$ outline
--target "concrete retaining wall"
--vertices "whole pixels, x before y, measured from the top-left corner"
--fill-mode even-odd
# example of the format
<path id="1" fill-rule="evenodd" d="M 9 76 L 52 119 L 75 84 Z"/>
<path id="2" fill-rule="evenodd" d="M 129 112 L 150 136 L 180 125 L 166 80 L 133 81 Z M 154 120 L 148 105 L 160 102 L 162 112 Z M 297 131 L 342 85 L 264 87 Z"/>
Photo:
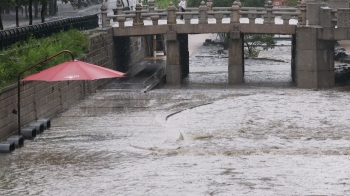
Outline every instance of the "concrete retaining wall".
<path id="1" fill-rule="evenodd" d="M 88 81 L 76 81 L 54 82 L 21 82 L 21 125 L 22 127 L 34 121 L 38 118 L 49 118 L 60 112 L 69 108 L 72 104 L 90 94 L 96 92 L 97 89 L 111 80 L 112 79 L 100 79 L 102 80 Z M 116 69 L 118 60 L 115 55 L 115 49 L 124 45 L 113 41 L 113 31 L 112 27 L 107 29 L 90 31 L 90 47 L 87 55 L 82 58 L 83 61 L 109 68 Z M 6 139 L 6 137 L 13 134 L 17 134 L 17 115 L 12 113 L 13 109 L 17 109 L 17 84 L 14 84 L 0 90 L 0 140 Z M 129 60 L 123 60 L 129 63 L 128 64 L 127 68 L 132 68 L 135 64 L 143 59 L 145 54 L 145 47 L 139 51 L 138 37 L 130 38 L 130 55 L 128 56 Z M 142 41 L 145 45 L 144 39 Z"/>

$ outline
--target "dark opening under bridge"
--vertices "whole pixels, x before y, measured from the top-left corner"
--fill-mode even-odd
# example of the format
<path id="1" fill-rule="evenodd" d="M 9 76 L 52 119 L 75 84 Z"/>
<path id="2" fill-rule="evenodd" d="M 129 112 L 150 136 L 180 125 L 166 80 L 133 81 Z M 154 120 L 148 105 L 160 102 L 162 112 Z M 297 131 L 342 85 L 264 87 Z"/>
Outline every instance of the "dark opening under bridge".
<path id="1" fill-rule="evenodd" d="M 166 84 L 180 85 L 183 78 L 187 76 L 189 71 L 188 34 L 217 33 L 229 33 L 228 84 L 238 84 L 243 82 L 244 72 L 244 53 L 243 46 L 245 33 L 265 34 L 285 34 L 292 35 L 291 73 L 293 81 L 301 88 L 319 88 L 334 86 L 334 43 L 338 40 L 348 40 L 350 36 L 350 8 L 335 9 L 329 8 L 323 3 L 308 3 L 300 1 L 297 8 L 274 8 L 271 1 L 266 2 L 265 7 L 242 7 L 239 0 L 234 1 L 231 7 L 213 7 L 210 0 L 206 4 L 203 0 L 198 8 L 189 8 L 184 12 L 178 12 L 174 4 L 170 3 L 167 9 L 155 9 L 153 0 L 150 0 L 147 9 L 140 4 L 136 5 L 136 11 L 123 11 L 122 3 L 118 0 L 114 15 L 107 15 L 107 8 L 104 3 L 101 7 L 102 27 L 113 27 L 113 34 L 117 37 L 125 37 L 164 34 L 166 41 L 167 60 L 166 67 Z M 184 20 L 177 19 L 183 14 Z"/>

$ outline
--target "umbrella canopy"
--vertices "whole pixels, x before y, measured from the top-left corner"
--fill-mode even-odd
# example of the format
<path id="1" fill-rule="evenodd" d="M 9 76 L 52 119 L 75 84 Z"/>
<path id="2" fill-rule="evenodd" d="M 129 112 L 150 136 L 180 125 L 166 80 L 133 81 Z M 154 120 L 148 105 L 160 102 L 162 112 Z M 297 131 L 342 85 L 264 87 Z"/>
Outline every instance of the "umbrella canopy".
<path id="1" fill-rule="evenodd" d="M 95 65 L 81 61 L 77 60 L 72 60 L 55 66 L 44 70 L 35 74 L 28 76 L 22 79 L 22 81 L 45 81 L 49 82 L 54 81 L 80 80 L 92 80 L 106 78 L 111 78 L 124 77 L 125 73 L 120 72 L 110 69 Z"/>

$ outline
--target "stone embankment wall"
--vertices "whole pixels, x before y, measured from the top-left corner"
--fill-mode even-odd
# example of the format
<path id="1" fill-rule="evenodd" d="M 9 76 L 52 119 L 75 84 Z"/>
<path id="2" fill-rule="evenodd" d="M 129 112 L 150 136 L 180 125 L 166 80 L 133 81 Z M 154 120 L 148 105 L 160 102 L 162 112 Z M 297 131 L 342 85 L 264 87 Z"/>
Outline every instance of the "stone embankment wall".
<path id="1" fill-rule="evenodd" d="M 90 94 L 95 93 L 97 89 L 113 79 L 101 79 L 93 81 L 75 81 L 53 82 L 40 82 L 36 81 L 28 82 L 21 82 L 21 125 L 22 127 L 34 121 L 39 118 L 51 118 L 56 114 L 69 108 L 72 104 Z M 114 42 L 112 28 L 108 28 L 101 30 L 93 30 L 89 32 L 89 38 L 90 44 L 88 53 L 80 60 L 94 64 L 113 69 L 119 70 L 117 64 L 118 61 L 127 62 L 126 67 L 131 70 L 133 66 L 137 67 L 137 63 L 145 57 L 145 47 L 139 47 L 139 37 L 129 38 L 129 46 L 122 43 Z M 17 114 L 13 114 L 12 111 L 17 108 L 17 84 L 14 84 L 0 90 L 0 141 L 6 139 L 6 137 L 13 134 L 17 134 Z M 124 59 L 117 59 L 115 48 L 121 47 L 128 48 L 129 53 L 123 57 Z M 140 38 L 142 44 L 146 41 Z"/>
<path id="2" fill-rule="evenodd" d="M 150 55 L 147 49 L 150 48 L 147 46 L 153 44 L 148 42 L 153 39 L 149 38 L 151 37 L 144 36 L 142 37 L 114 37 L 114 43 L 119 43 L 115 45 L 115 53 L 116 59 L 117 69 L 124 72 L 127 72 L 128 76 L 131 77 L 135 75 L 145 68 L 146 67 L 142 67 L 142 65 L 138 65 L 138 61 L 139 62 L 144 59 L 147 54 Z"/>

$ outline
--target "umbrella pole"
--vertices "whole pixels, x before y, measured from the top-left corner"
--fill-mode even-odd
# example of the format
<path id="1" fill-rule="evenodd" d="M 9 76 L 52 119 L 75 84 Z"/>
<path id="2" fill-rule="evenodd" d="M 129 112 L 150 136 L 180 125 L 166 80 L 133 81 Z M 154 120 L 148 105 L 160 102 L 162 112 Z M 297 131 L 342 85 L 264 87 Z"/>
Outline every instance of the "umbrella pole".
<path id="1" fill-rule="evenodd" d="M 25 72 L 47 61 L 61 54 L 65 53 L 69 53 L 71 56 L 73 61 L 74 61 L 74 57 L 73 53 L 68 50 L 64 50 L 60 52 L 43 60 L 38 63 L 27 68 L 21 71 L 18 75 L 18 84 L 17 82 L 18 88 L 17 86 L 18 94 L 17 106 L 18 126 L 18 135 L 21 135 L 21 131 L 20 114 L 20 83 L 21 75 Z"/>

